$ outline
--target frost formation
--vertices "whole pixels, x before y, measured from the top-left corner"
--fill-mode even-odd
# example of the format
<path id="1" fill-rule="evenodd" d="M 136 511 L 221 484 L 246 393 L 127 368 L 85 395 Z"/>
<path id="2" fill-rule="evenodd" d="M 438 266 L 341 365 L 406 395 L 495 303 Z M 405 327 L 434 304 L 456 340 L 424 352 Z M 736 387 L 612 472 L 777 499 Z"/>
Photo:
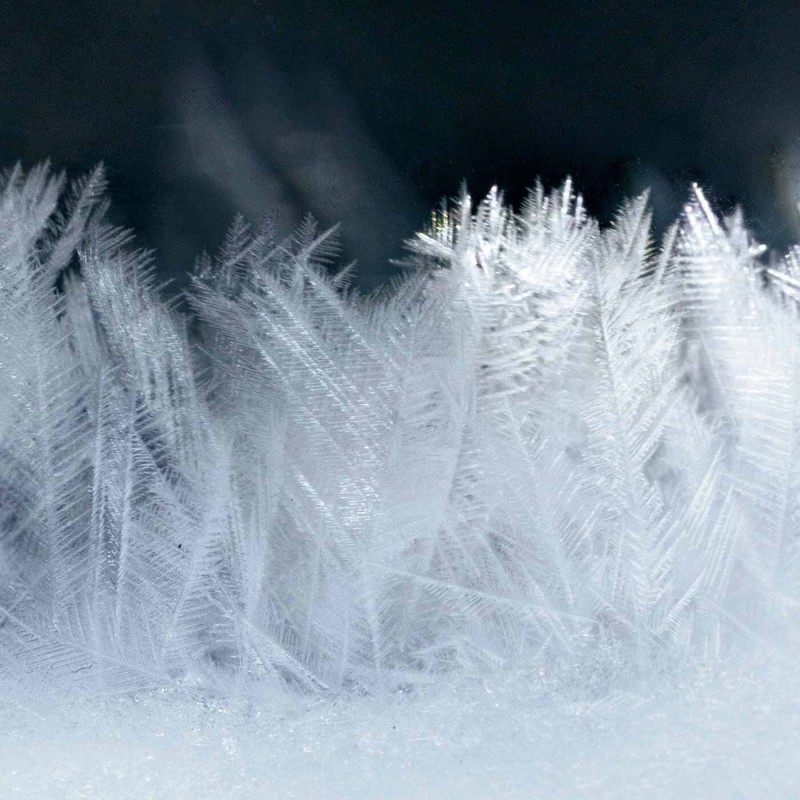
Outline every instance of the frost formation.
<path id="1" fill-rule="evenodd" d="M 6 173 L 0 185 L 0 680 L 29 692 L 39 686 L 108 694 L 189 684 L 214 693 L 381 691 L 504 670 L 604 686 L 713 659 L 755 642 L 794 636 L 800 585 L 800 316 L 800 251 L 768 266 L 738 216 L 719 220 L 698 190 L 659 248 L 652 242 L 646 196 L 630 201 L 607 230 L 588 217 L 569 183 L 549 194 L 538 186 L 517 215 L 493 192 L 475 208 L 467 196 L 434 216 L 429 229 L 409 243 L 411 271 L 386 294 L 366 300 L 347 290 L 332 234 L 307 223 L 287 242 L 236 221 L 218 258 L 199 261 L 185 316 L 160 297 L 149 257 L 104 221 L 103 176 L 99 171 L 65 191 L 64 179 L 43 168 Z"/>

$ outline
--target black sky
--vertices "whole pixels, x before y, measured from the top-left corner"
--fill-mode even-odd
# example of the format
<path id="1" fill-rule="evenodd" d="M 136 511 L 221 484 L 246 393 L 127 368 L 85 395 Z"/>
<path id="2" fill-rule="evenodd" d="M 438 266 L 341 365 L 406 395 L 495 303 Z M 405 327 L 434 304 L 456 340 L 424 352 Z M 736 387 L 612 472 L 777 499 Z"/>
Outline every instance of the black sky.
<path id="1" fill-rule="evenodd" d="M 678 213 L 692 179 L 705 183 L 722 208 L 741 201 L 760 236 L 781 248 L 800 234 L 792 205 L 800 167 L 800 4 L 784 2 L 605 3 L 581 2 L 404 3 L 240 0 L 119 0 L 62 2 L 2 2 L 0 37 L 0 151 L 4 165 L 47 158 L 77 174 L 101 160 L 107 165 L 119 219 L 137 230 L 144 244 L 157 248 L 175 273 L 190 268 L 192 255 L 204 247 L 215 249 L 236 207 L 252 217 L 270 213 L 288 226 L 307 209 L 329 224 L 342 217 L 350 253 L 376 274 L 396 242 L 424 221 L 430 204 L 457 192 L 462 178 L 477 196 L 497 182 L 516 202 L 538 175 L 551 184 L 571 173 L 594 211 L 607 216 L 623 194 L 653 183 L 659 223 Z"/>

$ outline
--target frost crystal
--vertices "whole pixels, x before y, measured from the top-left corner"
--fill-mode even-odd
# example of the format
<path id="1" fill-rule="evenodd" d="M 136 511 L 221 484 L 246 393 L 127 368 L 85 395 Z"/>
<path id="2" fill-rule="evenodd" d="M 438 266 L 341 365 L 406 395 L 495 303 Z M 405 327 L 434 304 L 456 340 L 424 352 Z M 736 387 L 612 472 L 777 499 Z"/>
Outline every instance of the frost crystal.
<path id="1" fill-rule="evenodd" d="M 205 693 L 249 696 L 291 687 L 309 692 L 382 691 L 503 671 L 620 690 L 626 681 L 717 658 L 757 641 L 793 638 L 800 587 L 800 339 L 798 254 L 767 268 L 738 216 L 718 220 L 699 190 L 659 249 L 651 240 L 646 196 L 633 200 L 604 231 L 585 212 L 569 183 L 551 194 L 538 187 L 515 215 L 495 190 L 475 208 L 465 195 L 409 244 L 412 271 L 389 292 L 368 300 L 346 290 L 345 274 L 335 272 L 335 235 L 306 222 L 288 242 L 236 221 L 217 260 L 201 259 L 190 294 L 191 319 L 161 300 L 148 257 L 103 220 L 103 175 L 98 171 L 63 198 L 64 181 L 43 168 L 7 173 L 0 184 L 0 680 L 24 686 L 113 694 L 190 684 Z"/>

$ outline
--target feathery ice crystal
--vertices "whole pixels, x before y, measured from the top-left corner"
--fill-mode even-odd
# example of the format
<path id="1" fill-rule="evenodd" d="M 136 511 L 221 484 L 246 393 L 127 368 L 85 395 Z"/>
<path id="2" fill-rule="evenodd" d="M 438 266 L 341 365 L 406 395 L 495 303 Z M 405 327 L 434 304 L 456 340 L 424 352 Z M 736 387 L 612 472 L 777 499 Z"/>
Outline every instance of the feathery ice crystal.
<path id="1" fill-rule="evenodd" d="M 311 692 L 382 691 L 448 676 L 478 676 L 504 669 L 600 686 L 723 656 L 755 640 L 794 636 L 800 590 L 800 255 L 768 267 L 738 216 L 718 220 L 699 191 L 658 248 L 652 243 L 646 197 L 632 200 L 605 231 L 588 217 L 569 183 L 549 194 L 539 186 L 516 215 L 495 191 L 475 208 L 465 196 L 409 243 L 411 271 L 383 297 L 359 299 L 335 269 L 335 235 L 306 224 L 287 242 L 236 221 L 218 259 L 201 258 L 189 296 L 189 318 L 160 298 L 149 259 L 104 221 L 103 176 L 98 171 L 66 193 L 63 179 L 42 168 L 7 173 L 0 184 L 0 681 L 112 694 L 192 683 L 204 691 L 254 694 L 290 686 Z"/>

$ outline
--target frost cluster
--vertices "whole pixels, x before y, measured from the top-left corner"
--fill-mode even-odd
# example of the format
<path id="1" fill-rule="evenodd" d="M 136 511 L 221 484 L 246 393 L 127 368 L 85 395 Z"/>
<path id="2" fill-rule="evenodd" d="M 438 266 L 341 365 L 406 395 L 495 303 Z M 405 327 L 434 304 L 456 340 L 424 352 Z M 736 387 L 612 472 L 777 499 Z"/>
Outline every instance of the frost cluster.
<path id="1" fill-rule="evenodd" d="M 69 692 L 115 694 L 182 686 L 207 694 L 250 697 L 288 690 L 327 694 L 409 691 L 427 682 L 481 678 L 508 670 L 548 683 L 619 692 L 629 681 L 719 659 L 758 642 L 794 639 L 800 591 L 800 253 L 769 264 L 739 218 L 718 219 L 699 190 L 659 247 L 652 242 L 646 196 L 634 199 L 605 230 L 587 215 L 569 183 L 549 194 L 539 186 L 515 214 L 495 191 L 475 207 L 467 196 L 433 216 L 430 228 L 410 242 L 407 275 L 382 295 L 366 299 L 347 289 L 346 272 L 335 270 L 335 235 L 306 224 L 287 242 L 236 220 L 218 258 L 199 260 L 185 314 L 161 298 L 149 257 L 104 220 L 103 175 L 98 172 L 68 189 L 61 178 L 44 167 L 7 173 L 0 184 L 0 682 L 31 693 L 44 686 Z"/>

